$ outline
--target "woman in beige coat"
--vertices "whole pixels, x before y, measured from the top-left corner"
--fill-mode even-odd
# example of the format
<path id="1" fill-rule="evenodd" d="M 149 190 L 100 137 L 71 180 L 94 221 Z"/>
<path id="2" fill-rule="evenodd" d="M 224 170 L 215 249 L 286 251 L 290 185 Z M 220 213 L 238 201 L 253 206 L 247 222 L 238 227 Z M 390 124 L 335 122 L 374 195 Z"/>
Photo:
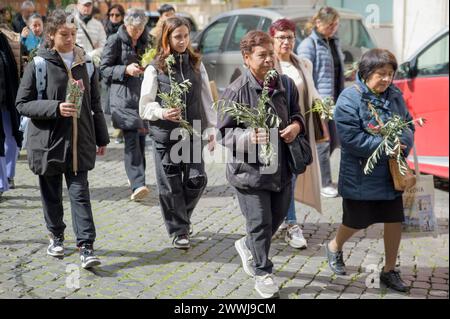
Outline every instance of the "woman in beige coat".
<path id="1" fill-rule="evenodd" d="M 297 222 L 295 211 L 294 198 L 299 201 L 321 212 L 320 185 L 320 171 L 316 146 L 316 139 L 323 139 L 323 129 L 319 116 L 315 113 L 306 113 L 310 108 L 315 98 L 321 98 L 316 90 L 312 76 L 313 67 L 310 61 L 296 56 L 293 52 L 295 41 L 295 23 L 287 19 L 279 19 L 270 26 L 269 32 L 274 41 L 274 45 L 275 53 L 277 57 L 275 65 L 278 72 L 287 75 L 293 79 L 297 87 L 299 94 L 299 103 L 302 114 L 306 120 L 308 137 L 313 153 L 313 163 L 308 167 L 304 173 L 298 176 L 293 176 L 295 189 L 288 214 L 280 229 L 286 230 L 285 239 L 288 244 L 295 248 L 307 248 L 307 243 L 303 236 L 302 231 Z"/>

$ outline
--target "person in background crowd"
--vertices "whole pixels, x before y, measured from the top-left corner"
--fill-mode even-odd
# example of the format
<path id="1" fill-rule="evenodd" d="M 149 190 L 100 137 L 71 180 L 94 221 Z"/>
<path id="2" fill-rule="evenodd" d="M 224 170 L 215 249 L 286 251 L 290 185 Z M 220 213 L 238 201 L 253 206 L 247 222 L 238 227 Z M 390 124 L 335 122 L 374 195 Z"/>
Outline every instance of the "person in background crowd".
<path id="1" fill-rule="evenodd" d="M 22 3 L 20 11 L 15 16 L 12 23 L 13 27 L 13 30 L 17 33 L 21 33 L 24 28 L 27 27 L 27 23 L 28 19 L 35 11 L 35 7 L 32 1 L 27 0 Z"/>
<path id="2" fill-rule="evenodd" d="M 154 47 L 158 42 L 158 38 L 161 36 L 162 30 L 162 26 L 165 20 L 171 17 L 175 16 L 175 9 L 172 5 L 166 4 L 162 4 L 158 9 L 160 16 L 156 25 L 151 31 L 150 34 L 152 37 L 151 41 Z"/>
<path id="3" fill-rule="evenodd" d="M 24 28 L 21 34 L 21 43 L 24 49 L 23 51 L 24 55 L 29 55 L 31 51 L 38 48 L 41 43 L 43 39 L 43 34 L 44 26 L 42 18 L 39 14 L 32 14 L 27 21 L 28 25 L 26 28 Z"/>
<path id="4" fill-rule="evenodd" d="M 92 63 L 83 50 L 75 45 L 76 29 L 75 18 L 61 10 L 54 10 L 49 17 L 45 32 L 45 45 L 38 50 L 37 56 L 42 58 L 47 67 L 47 74 L 44 92 L 38 93 L 36 59 L 29 63 L 22 78 L 16 100 L 16 107 L 22 115 L 29 117 L 28 140 L 27 155 L 30 168 L 38 177 L 44 214 L 50 242 L 46 254 L 55 257 L 64 257 L 64 231 L 66 226 L 63 220 L 64 214 L 62 184 L 64 175 L 70 199 L 73 225 L 80 254 L 81 267 L 90 268 L 100 264 L 100 260 L 94 253 L 93 245 L 96 238 L 96 233 L 91 205 L 88 178 L 88 171 L 94 168 L 97 155 L 104 155 L 109 139 L 106 123 L 100 104 L 97 70 L 92 66 L 93 72 L 91 76 L 87 63 Z M 75 118 L 78 112 L 74 104 L 66 101 L 67 84 L 70 79 L 81 80 L 85 89 L 83 95 L 79 118 Z M 72 128 L 75 122 L 78 126 L 77 134 Z M 72 137 L 76 134 L 77 143 Z M 42 94 L 42 100 L 37 94 Z"/>
<path id="5" fill-rule="evenodd" d="M 9 189 L 15 188 L 14 180 L 16 163 L 19 151 L 22 141 L 22 134 L 19 130 L 20 116 L 15 107 L 15 100 L 19 84 L 18 70 L 12 49 L 5 34 L 0 31 L 0 195 Z"/>
<path id="6" fill-rule="evenodd" d="M 367 175 L 363 171 L 365 163 L 382 142 L 383 137 L 371 134 L 368 128 L 373 127 L 378 129 L 395 115 L 400 115 L 404 121 L 412 121 L 401 92 L 392 82 L 398 66 L 395 56 L 387 50 L 379 49 L 373 49 L 363 54 L 359 66 L 356 83 L 343 91 L 338 100 L 334 114 L 338 132 L 342 145 L 339 178 L 339 192 L 343 199 L 343 212 L 342 223 L 339 227 L 336 236 L 329 242 L 325 244 L 328 262 L 331 269 L 336 275 L 346 275 L 343 253 L 343 246 L 353 235 L 375 223 L 384 223 L 384 235 L 385 263 L 380 275 L 380 282 L 393 289 L 405 293 L 409 289 L 402 280 L 399 273 L 395 268 L 401 236 L 404 213 L 402 193 L 395 190 L 389 168 L 388 156 L 382 156 L 371 173 Z M 414 125 L 410 124 L 402 133 L 401 139 L 403 156 L 407 157 L 414 143 Z"/>
<path id="7" fill-rule="evenodd" d="M 92 59 L 96 66 L 100 65 L 101 54 L 106 41 L 106 35 L 105 30 L 101 22 L 93 18 L 92 12 L 93 10 L 93 0 L 78 0 L 77 9 L 75 14 L 77 26 L 77 32 L 76 43 L 85 50 L 85 51 Z"/>
<path id="8" fill-rule="evenodd" d="M 145 157 L 145 138 L 148 132 L 148 127 L 139 115 L 139 102 L 144 70 L 139 64 L 141 57 L 148 45 L 148 33 L 146 26 L 148 19 L 143 10 L 135 9 L 130 9 L 125 13 L 124 24 L 119 29 L 117 33 L 109 37 L 102 56 L 100 69 L 105 80 L 111 83 L 110 98 L 113 126 L 122 130 L 125 142 L 124 153 L 124 162 L 126 172 L 132 193 L 131 200 L 138 201 L 143 199 L 149 194 L 149 190 L 146 186 L 145 177 L 146 162 Z"/>
<path id="9" fill-rule="evenodd" d="M 125 14 L 125 10 L 122 5 L 118 4 L 113 4 L 109 9 L 107 13 L 107 17 L 105 20 L 104 25 L 107 37 L 108 38 L 112 35 L 116 33 L 121 25 L 123 25 L 123 21 Z"/>
<path id="10" fill-rule="evenodd" d="M 276 57 L 275 62 L 275 66 L 279 73 L 284 74 L 293 79 L 299 93 L 299 98 L 298 102 L 301 113 L 306 119 L 307 134 L 311 148 L 313 152 L 313 163 L 307 167 L 306 171 L 299 176 L 293 176 L 292 181 L 293 190 L 292 195 L 291 202 L 285 222 L 281 225 L 280 229 L 286 231 L 284 239 L 292 248 L 307 248 L 307 242 L 303 235 L 302 229 L 298 225 L 296 216 L 294 195 L 296 183 L 301 188 L 296 192 L 302 196 L 300 201 L 321 211 L 320 186 L 320 170 L 316 148 L 313 116 L 320 124 L 320 117 L 317 113 L 307 114 L 311 106 L 314 98 L 321 98 L 314 86 L 314 82 L 312 76 L 312 63 L 307 59 L 298 57 L 293 54 L 293 50 L 295 42 L 295 34 L 296 26 L 293 21 L 286 19 L 280 19 L 273 23 L 269 29 L 269 33 L 274 40 L 274 46 Z"/>
<path id="11" fill-rule="evenodd" d="M 322 98 L 331 97 L 335 102 L 344 87 L 344 56 L 340 47 L 339 40 L 336 35 L 339 25 L 339 14 L 334 8 L 328 7 L 322 7 L 306 26 L 306 31 L 311 34 L 302 41 L 298 49 L 298 55 L 311 61 L 313 66 L 313 79 L 318 92 Z M 338 193 L 332 181 L 330 161 L 330 156 L 334 150 L 339 144 L 336 132 L 334 121 L 323 120 L 322 127 L 326 137 L 317 141 L 317 148 L 319 156 L 322 184 L 321 195 L 327 197 L 336 197 Z"/>
<path id="12" fill-rule="evenodd" d="M 255 278 L 255 290 L 264 298 L 272 298 L 278 294 L 279 289 L 273 277 L 273 264 L 269 258 L 269 252 L 273 236 L 285 218 L 292 199 L 292 173 L 288 164 L 288 149 L 286 144 L 292 142 L 300 133 L 305 132 L 305 123 L 303 117 L 300 113 L 298 92 L 293 80 L 285 75 L 279 75 L 269 83 L 269 95 L 271 108 L 280 117 L 279 133 L 277 142 L 271 141 L 278 147 L 273 151 L 277 154 L 274 174 L 270 174 L 264 171 L 261 163 L 251 163 L 247 155 L 256 153 L 256 144 L 268 144 L 268 132 L 253 129 L 241 123 L 237 123 L 235 119 L 219 111 L 218 123 L 217 127 L 222 137 L 220 142 L 232 151 L 233 157 L 227 164 L 227 180 L 235 188 L 240 207 L 246 222 L 246 235 L 235 242 L 235 247 L 241 258 L 244 271 L 250 276 Z M 268 34 L 261 31 L 250 31 L 240 40 L 240 47 L 246 69 L 237 79 L 226 88 L 221 98 L 225 102 L 236 102 L 256 109 L 262 91 L 262 87 L 266 73 L 275 67 L 275 55 L 272 38 Z M 286 93 L 288 84 L 290 89 L 290 96 Z"/>
<path id="13" fill-rule="evenodd" d="M 13 21 L 12 11 L 11 7 L 7 6 L 8 7 L 0 7 L 0 24 L 4 26 L 7 26 L 7 29 L 13 30 L 12 27 L 12 19 Z"/>
<path id="14" fill-rule="evenodd" d="M 185 19 L 177 17 L 172 17 L 164 21 L 161 36 L 158 43 L 158 53 L 152 62 L 145 70 L 139 107 L 140 115 L 144 120 L 149 120 L 150 135 L 153 140 L 156 176 L 161 210 L 169 236 L 173 238 L 172 245 L 178 249 L 190 249 L 190 236 L 193 232 L 191 217 L 207 184 L 207 177 L 203 161 L 201 137 L 195 138 L 191 134 L 180 142 L 178 134 L 174 135 L 180 127 L 180 117 L 185 120 L 199 132 L 194 134 L 202 134 L 204 129 L 215 127 L 216 115 L 211 107 L 213 103 L 208 76 L 199 56 L 192 49 L 189 36 L 190 28 L 189 22 Z M 187 79 L 192 83 L 189 91 L 183 95 L 183 100 L 186 106 L 184 111 L 180 108 L 166 108 L 157 92 L 169 93 L 171 89 L 167 66 L 165 60 L 170 54 L 176 59 L 172 67 L 173 73 L 172 77 L 178 84 Z M 180 161 L 172 157 L 181 142 Z M 214 134 L 209 134 L 209 151 L 213 150 L 210 144 L 214 143 Z M 202 127 L 200 129 L 194 125 L 194 121 Z"/>

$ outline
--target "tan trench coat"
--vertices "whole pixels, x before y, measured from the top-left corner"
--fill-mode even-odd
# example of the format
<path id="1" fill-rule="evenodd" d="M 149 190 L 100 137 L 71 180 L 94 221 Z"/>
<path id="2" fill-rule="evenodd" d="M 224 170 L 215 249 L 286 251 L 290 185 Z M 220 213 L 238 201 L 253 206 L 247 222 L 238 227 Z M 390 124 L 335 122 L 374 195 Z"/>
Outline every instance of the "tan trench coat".
<path id="1" fill-rule="evenodd" d="M 298 176 L 296 183 L 294 196 L 296 200 L 311 207 L 315 208 L 318 212 L 322 213 L 320 189 L 321 185 L 320 167 L 319 164 L 312 117 L 309 115 L 309 128 L 308 135 L 310 144 L 313 151 L 313 163 L 309 165 L 304 173 Z M 321 98 L 315 87 L 312 75 L 313 69 L 312 63 L 309 60 L 293 55 L 290 57 L 297 60 L 300 68 L 299 72 L 303 73 L 307 88 L 308 94 L 307 100 L 309 105 L 305 105 L 304 100 L 306 92 L 303 87 L 297 86 L 299 93 L 299 104 L 302 114 L 306 120 L 305 112 L 308 111 L 315 98 Z M 279 64 L 276 60 L 275 67 L 279 73 L 283 73 Z"/>

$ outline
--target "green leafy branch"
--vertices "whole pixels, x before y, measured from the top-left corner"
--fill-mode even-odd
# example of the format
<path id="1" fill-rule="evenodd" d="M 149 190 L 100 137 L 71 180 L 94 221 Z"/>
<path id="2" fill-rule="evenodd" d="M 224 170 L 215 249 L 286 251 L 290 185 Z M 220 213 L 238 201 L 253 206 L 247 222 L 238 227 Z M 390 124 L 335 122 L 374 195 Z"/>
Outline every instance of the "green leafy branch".
<path id="1" fill-rule="evenodd" d="M 159 93 L 157 97 L 160 97 L 162 101 L 162 106 L 165 108 L 180 108 L 183 112 L 186 108 L 186 104 L 182 97 L 188 92 L 191 86 L 191 82 L 187 79 L 180 83 L 177 82 L 174 78 L 174 72 L 172 68 L 173 64 L 175 63 L 175 59 L 173 55 L 169 55 L 165 60 L 166 65 L 167 67 L 170 84 L 171 89 L 169 93 Z M 192 127 L 188 121 L 180 117 L 180 126 L 188 131 L 189 134 L 192 135 L 194 131 Z"/>
<path id="2" fill-rule="evenodd" d="M 263 89 L 261 95 L 258 99 L 256 107 L 252 107 L 246 104 L 236 103 L 238 102 L 220 100 L 213 105 L 215 110 L 221 113 L 222 119 L 225 114 L 235 119 L 238 124 L 242 124 L 253 129 L 263 129 L 269 132 L 271 128 L 278 128 L 282 120 L 266 105 L 270 101 L 269 92 L 269 83 L 279 75 L 275 70 L 270 70 L 266 75 L 264 79 Z M 270 141 L 266 144 L 261 145 L 259 156 L 264 165 L 269 165 L 275 154 L 275 149 Z"/>
<path id="3" fill-rule="evenodd" d="M 326 120 L 324 119 L 332 120 L 333 118 L 334 108 L 335 104 L 333 98 L 331 97 L 327 97 L 323 99 L 315 99 L 314 98 L 312 107 L 305 114 L 313 112 L 318 113 L 321 119 Z"/>

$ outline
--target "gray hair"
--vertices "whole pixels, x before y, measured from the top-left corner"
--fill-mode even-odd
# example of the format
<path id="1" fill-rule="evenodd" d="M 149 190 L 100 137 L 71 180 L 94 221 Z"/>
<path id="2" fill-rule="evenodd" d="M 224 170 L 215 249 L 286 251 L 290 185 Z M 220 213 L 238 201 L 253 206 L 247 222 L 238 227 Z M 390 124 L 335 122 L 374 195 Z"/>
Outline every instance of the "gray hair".
<path id="1" fill-rule="evenodd" d="M 25 9 L 29 8 L 34 10 L 35 8 L 35 6 L 33 2 L 28 0 L 26 1 L 24 1 L 21 6 L 21 9 Z"/>
<path id="2" fill-rule="evenodd" d="M 137 27 L 145 27 L 147 23 L 148 19 L 149 18 L 145 15 L 145 11 L 141 9 L 132 8 L 127 10 L 124 19 L 124 24 L 127 25 Z"/>

